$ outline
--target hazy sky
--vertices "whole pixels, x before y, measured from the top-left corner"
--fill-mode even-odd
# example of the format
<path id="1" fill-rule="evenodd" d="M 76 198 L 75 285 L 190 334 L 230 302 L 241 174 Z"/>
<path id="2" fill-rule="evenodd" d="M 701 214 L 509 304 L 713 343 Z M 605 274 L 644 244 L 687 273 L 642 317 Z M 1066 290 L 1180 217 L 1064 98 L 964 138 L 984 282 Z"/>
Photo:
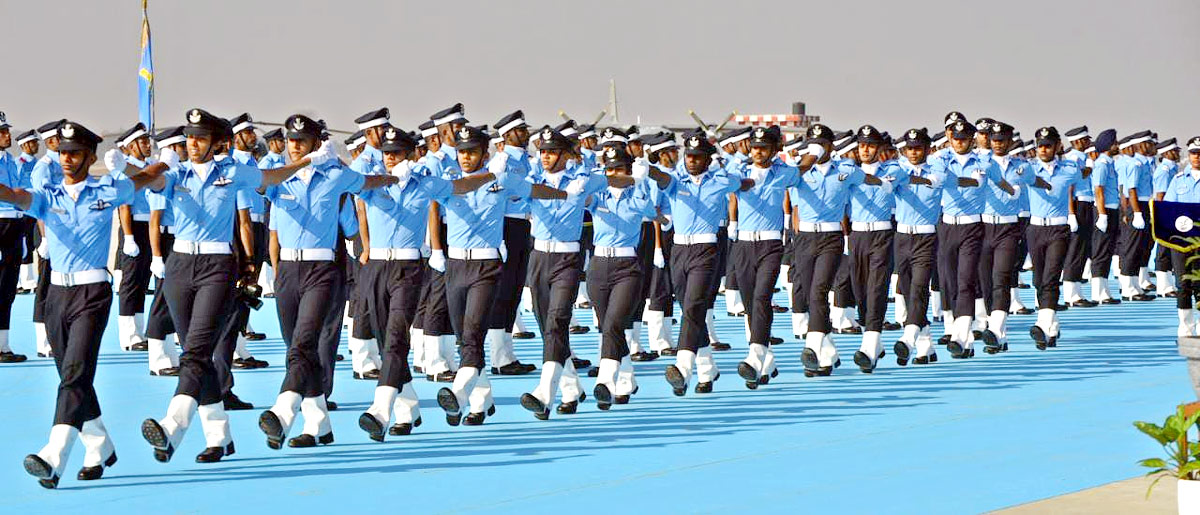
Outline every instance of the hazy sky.
<path id="1" fill-rule="evenodd" d="M 467 1 L 151 0 L 159 125 L 182 123 L 184 110 L 197 105 L 227 117 L 247 110 L 258 120 L 281 120 L 295 111 L 317 114 L 336 128 L 352 128 L 355 116 L 381 105 L 390 106 L 395 124 L 411 129 L 435 111 L 461 100 L 472 123 L 490 123 L 514 109 L 523 108 L 532 124 L 557 123 L 559 108 L 588 121 L 607 105 L 609 79 L 616 79 L 622 123 L 688 123 L 689 107 L 713 122 L 734 108 L 744 114 L 789 112 L 791 102 L 802 100 L 836 130 L 871 122 L 894 132 L 913 126 L 937 126 L 946 112 L 957 108 L 973 119 L 986 115 L 1012 122 L 1028 134 L 1041 125 L 1115 127 L 1123 132 L 1146 128 L 1182 138 L 1200 133 L 1200 4 L 1197 0 L 1081 1 L 1029 0 L 974 2 L 960 0 L 780 2 L 745 0 Z M 0 108 L 20 130 L 63 116 L 103 131 L 117 131 L 137 121 L 136 73 L 139 59 L 140 0 L 0 0 L 6 56 L 0 87 Z"/>

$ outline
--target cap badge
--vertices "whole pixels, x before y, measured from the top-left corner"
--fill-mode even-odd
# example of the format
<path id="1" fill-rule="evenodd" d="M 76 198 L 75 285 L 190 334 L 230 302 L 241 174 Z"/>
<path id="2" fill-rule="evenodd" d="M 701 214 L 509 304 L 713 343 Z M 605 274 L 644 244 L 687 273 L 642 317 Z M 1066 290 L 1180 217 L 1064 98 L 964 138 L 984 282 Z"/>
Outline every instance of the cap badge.
<path id="1" fill-rule="evenodd" d="M 608 159 L 613 159 L 615 158 L 617 154 L 616 149 L 615 147 L 608 147 L 605 151 L 605 158 Z"/>
<path id="2" fill-rule="evenodd" d="M 916 130 L 910 130 L 907 136 L 911 139 L 915 139 L 919 136 Z"/>
<path id="3" fill-rule="evenodd" d="M 541 136 L 544 141 L 549 141 L 552 137 L 552 132 L 550 129 L 546 129 L 542 132 Z"/>
<path id="4" fill-rule="evenodd" d="M 1047 128 L 1042 128 L 1040 132 L 1040 136 L 1043 137 L 1049 137 L 1050 133 L 1049 129 Z"/>
<path id="5" fill-rule="evenodd" d="M 605 130 L 603 134 L 604 138 L 608 139 L 609 138 L 613 138 L 614 136 L 613 130 L 610 128 Z"/>
<path id="6" fill-rule="evenodd" d="M 198 109 L 193 109 L 189 114 L 188 121 L 193 124 L 198 124 L 202 119 L 202 115 Z"/>
<path id="7" fill-rule="evenodd" d="M 688 146 L 694 149 L 699 147 L 700 143 L 700 140 L 698 136 L 692 136 L 688 141 Z"/>
<path id="8" fill-rule="evenodd" d="M 965 130 L 965 125 L 960 121 L 955 124 L 955 130 L 957 131 L 961 131 Z"/>
<path id="9" fill-rule="evenodd" d="M 761 128 L 756 128 L 754 133 L 754 137 L 760 139 L 765 137 L 765 131 L 764 129 L 760 127 Z"/>
<path id="10" fill-rule="evenodd" d="M 389 140 L 393 140 L 397 137 L 397 133 L 395 129 L 393 128 L 389 128 L 385 133 L 385 137 Z"/>
<path id="11" fill-rule="evenodd" d="M 300 131 L 304 129 L 306 123 L 300 118 L 294 118 L 292 125 L 292 129 L 296 131 Z"/>
<path id="12" fill-rule="evenodd" d="M 867 136 L 871 134 L 870 127 L 868 126 L 864 126 L 860 131 L 863 136 Z"/>
<path id="13" fill-rule="evenodd" d="M 812 134 L 815 136 L 819 136 L 821 135 L 823 130 L 821 126 L 817 125 L 819 126 L 814 126 L 812 130 Z"/>
<path id="14" fill-rule="evenodd" d="M 72 139 L 75 134 L 75 127 L 71 124 L 68 123 L 63 125 L 60 131 L 61 136 L 65 139 Z"/>

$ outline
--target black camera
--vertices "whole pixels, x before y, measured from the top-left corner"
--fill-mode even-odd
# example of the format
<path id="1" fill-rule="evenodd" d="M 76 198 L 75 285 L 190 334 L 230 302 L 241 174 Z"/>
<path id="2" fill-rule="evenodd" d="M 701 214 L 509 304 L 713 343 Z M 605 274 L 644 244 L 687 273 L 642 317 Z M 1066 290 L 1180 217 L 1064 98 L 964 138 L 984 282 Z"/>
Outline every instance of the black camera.
<path id="1" fill-rule="evenodd" d="M 235 296 L 237 300 L 254 310 L 260 309 L 263 305 L 261 298 L 263 291 L 262 287 L 256 283 L 250 282 L 240 282 L 237 284 Z"/>

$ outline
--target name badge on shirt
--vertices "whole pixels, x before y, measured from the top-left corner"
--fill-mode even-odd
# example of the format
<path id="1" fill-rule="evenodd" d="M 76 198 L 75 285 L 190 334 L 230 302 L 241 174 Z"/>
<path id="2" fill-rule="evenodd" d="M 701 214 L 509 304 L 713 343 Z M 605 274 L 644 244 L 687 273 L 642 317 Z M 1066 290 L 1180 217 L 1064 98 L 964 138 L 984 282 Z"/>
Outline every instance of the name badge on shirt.
<path id="1" fill-rule="evenodd" d="M 63 209 L 57 208 L 54 208 L 50 209 L 51 213 L 57 214 L 59 215 L 63 215 L 67 214 L 67 211 Z"/>
<path id="2" fill-rule="evenodd" d="M 679 190 L 677 193 L 677 195 L 682 196 L 691 196 L 691 193 L 685 190 Z"/>
<path id="3" fill-rule="evenodd" d="M 279 197 L 282 200 L 295 200 L 295 196 L 291 194 L 280 194 Z"/>
<path id="4" fill-rule="evenodd" d="M 90 208 L 91 209 L 97 211 L 108 209 L 111 205 L 110 203 L 102 199 L 98 199 Z"/>
<path id="5" fill-rule="evenodd" d="M 190 189 L 183 186 L 177 186 L 179 185 L 175 186 L 175 191 L 181 193 L 190 193 Z"/>
<path id="6" fill-rule="evenodd" d="M 597 211 L 603 213 L 607 213 L 611 211 L 606 207 L 602 206 L 601 206 L 597 208 Z"/>
<path id="7" fill-rule="evenodd" d="M 226 177 L 219 177 L 213 182 L 213 186 L 218 187 L 223 187 L 232 184 L 233 182 L 232 180 Z"/>

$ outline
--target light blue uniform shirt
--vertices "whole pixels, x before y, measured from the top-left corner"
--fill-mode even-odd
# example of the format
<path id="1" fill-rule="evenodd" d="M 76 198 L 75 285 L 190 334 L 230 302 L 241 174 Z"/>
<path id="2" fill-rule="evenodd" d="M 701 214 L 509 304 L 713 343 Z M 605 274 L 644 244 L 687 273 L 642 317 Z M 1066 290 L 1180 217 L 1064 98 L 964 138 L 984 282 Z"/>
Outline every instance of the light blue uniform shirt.
<path id="1" fill-rule="evenodd" d="M 851 188 L 862 183 L 864 172 L 856 166 L 843 164 L 839 166 L 831 162 L 815 165 L 802 175 L 796 186 L 790 189 L 792 203 L 796 210 L 800 221 L 811 223 L 841 222 L 846 214 Z"/>
<path id="2" fill-rule="evenodd" d="M 675 172 L 671 174 L 671 183 L 662 191 L 670 202 L 674 230 L 677 235 L 712 234 L 717 233 L 721 223 L 728 216 L 728 194 L 737 191 L 741 186 L 742 175 L 729 172 L 714 161 L 702 175 L 700 185 L 695 183 L 682 163 L 678 164 Z"/>
<path id="3" fill-rule="evenodd" d="M 958 185 L 958 178 L 972 178 L 975 171 L 982 171 L 984 175 L 983 182 L 998 182 L 1002 180 L 998 166 L 992 159 L 982 160 L 976 152 L 968 153 L 966 159 L 960 163 L 959 155 L 951 152 L 943 159 L 934 163 L 934 170 L 939 173 L 944 173 L 946 177 L 943 187 L 943 196 L 942 200 L 943 214 L 951 216 L 964 216 L 979 215 L 983 213 L 984 203 L 984 190 L 983 185 L 964 187 Z"/>
<path id="4" fill-rule="evenodd" d="M 238 190 L 260 187 L 262 180 L 262 172 L 256 168 L 245 166 L 229 159 L 219 162 L 211 161 L 207 163 L 211 168 L 207 177 L 203 179 L 195 170 L 195 163 L 183 162 L 178 169 L 168 170 L 162 175 L 166 180 L 162 193 L 170 195 L 170 207 L 173 211 L 172 221 L 176 238 L 187 241 L 231 243 L 233 236 L 237 195 Z"/>
<path id="5" fill-rule="evenodd" d="M 63 171 L 59 162 L 59 152 L 48 150 L 46 154 L 36 162 L 32 171 L 30 179 L 31 187 L 36 188 L 44 188 L 61 183 L 63 176 Z"/>
<path id="6" fill-rule="evenodd" d="M 1118 181 L 1123 194 L 1128 195 L 1130 188 L 1137 188 L 1139 202 L 1146 202 L 1151 198 L 1153 190 L 1153 184 L 1152 171 L 1140 156 L 1129 156 L 1121 155 L 1116 158 L 1115 164 L 1118 176 Z"/>
<path id="7" fill-rule="evenodd" d="M 34 156 L 23 152 L 17 159 L 17 165 L 20 175 L 20 187 L 27 189 L 31 187 L 31 177 L 33 169 L 38 159 Z"/>
<path id="8" fill-rule="evenodd" d="M 1009 156 L 1006 163 L 1001 163 L 1002 158 L 993 155 L 991 158 L 999 168 L 1002 177 L 1011 185 L 1022 185 L 1021 189 L 1016 196 L 1010 195 L 1004 191 L 995 183 L 988 183 L 985 187 L 985 214 L 1003 216 L 1018 216 L 1022 210 L 1028 210 L 1029 200 L 1028 201 L 1029 190 L 1027 186 L 1032 180 L 1033 175 L 1029 168 L 1029 163 L 1022 158 Z"/>
<path id="9" fill-rule="evenodd" d="M 520 177 L 514 174 L 505 174 L 501 182 L 493 181 L 478 189 L 461 195 L 455 195 L 439 200 L 445 211 L 445 218 L 447 225 L 447 243 L 449 247 L 470 249 L 499 248 L 502 240 L 503 221 L 506 203 L 512 195 L 528 200 L 532 185 L 525 177 Z M 486 169 L 482 169 L 481 173 L 486 173 Z"/>
<path id="10" fill-rule="evenodd" d="M 1030 210 L 1032 216 L 1047 218 L 1068 216 L 1071 198 L 1069 188 L 1079 180 L 1082 171 L 1072 162 L 1056 159 L 1052 164 L 1052 171 L 1047 171 L 1043 162 L 1037 161 L 1029 163 L 1034 177 L 1041 178 L 1052 186 L 1049 190 L 1038 188 L 1030 188 Z"/>
<path id="11" fill-rule="evenodd" d="M 908 180 L 903 186 L 895 188 L 896 206 L 895 216 L 897 223 L 915 226 L 920 225 L 936 225 L 940 219 L 941 207 L 942 187 L 922 184 L 915 184 Z M 900 165 L 906 174 L 928 179 L 937 175 L 927 162 L 920 165 L 913 165 L 905 158 Z M 940 174 L 941 181 L 945 181 L 945 174 Z"/>
<path id="12" fill-rule="evenodd" d="M 132 203 L 135 190 L 133 183 L 126 179 L 116 179 L 111 176 L 89 176 L 77 200 L 73 200 L 61 184 L 30 190 L 31 198 L 28 214 L 43 221 L 46 229 L 48 253 L 52 270 L 61 273 L 72 273 L 89 270 L 106 268 L 109 255 L 112 227 L 116 207 Z"/>
<path id="13" fill-rule="evenodd" d="M 614 188 L 606 188 L 593 194 L 587 208 L 592 213 L 594 245 L 608 247 L 636 247 L 640 242 L 642 225 L 645 217 L 653 217 L 657 215 L 654 202 L 652 181 L 645 181 L 634 186 L 618 189 L 619 196 L 613 194 Z"/>
<path id="14" fill-rule="evenodd" d="M 530 155 L 525 149 L 515 147 L 507 144 L 502 151 L 508 157 L 506 173 L 511 174 L 516 174 L 522 177 L 526 177 L 530 175 L 532 168 Z M 506 205 L 506 215 L 524 215 L 530 213 L 530 208 L 526 200 L 518 197 L 510 197 L 509 201 Z"/>
<path id="15" fill-rule="evenodd" d="M 1079 200 L 1091 202 L 1094 201 L 1094 193 L 1091 178 L 1081 176 L 1075 185 L 1075 198 Z M 1081 171 L 1086 168 L 1087 154 L 1079 150 L 1072 148 L 1063 155 L 1060 159 L 1072 163 Z"/>
<path id="16" fill-rule="evenodd" d="M 238 195 L 238 209 L 249 209 L 251 214 L 264 214 L 266 210 L 265 199 L 254 188 L 239 190 Z M 259 165 L 251 153 L 235 149 L 230 156 L 233 160 L 243 165 L 260 169 Z"/>
<path id="17" fill-rule="evenodd" d="M 852 222 L 869 222 L 890 221 L 895 209 L 895 200 L 894 189 L 890 192 L 879 186 L 862 183 L 850 191 L 850 206 L 849 217 Z M 908 183 L 908 175 L 893 161 L 877 163 L 873 174 L 882 180 L 891 182 L 894 188 L 902 187 Z M 861 165 L 847 164 L 861 170 L 865 176 L 869 165 Z"/>
<path id="18" fill-rule="evenodd" d="M 443 178 L 431 175 L 422 165 L 417 163 L 410 178 L 403 184 L 390 185 L 383 188 L 364 191 L 359 194 L 367 209 L 368 230 L 372 246 L 379 248 L 420 248 L 424 245 L 427 226 L 429 203 L 434 200 L 440 201 L 449 197 L 453 192 L 453 186 L 451 182 Z"/>
<path id="19" fill-rule="evenodd" d="M 11 188 L 23 188 L 21 177 L 20 170 L 16 161 L 7 151 L 0 150 L 0 183 Z M 20 211 L 15 206 L 5 203 L 0 203 L 0 212 L 9 213 L 15 213 Z"/>
<path id="20" fill-rule="evenodd" d="M 1152 180 L 1155 194 L 1164 193 L 1168 190 L 1169 185 L 1173 178 L 1179 171 L 1179 165 L 1177 162 L 1164 159 L 1158 165 L 1155 169 Z"/>
<path id="21" fill-rule="evenodd" d="M 284 166 L 286 162 L 282 154 L 272 152 L 268 152 L 258 163 L 258 168 L 261 170 L 267 170 L 277 168 Z"/>
<path id="22" fill-rule="evenodd" d="M 782 231 L 784 226 L 783 202 L 787 189 L 796 186 L 801 178 L 797 167 L 787 165 L 778 159 L 773 159 L 762 183 L 757 183 L 750 189 L 737 191 L 738 209 L 738 230 L 748 232 L 771 231 Z M 753 165 L 748 164 L 739 168 L 747 177 L 754 170 Z"/>
<path id="23" fill-rule="evenodd" d="M 337 243 L 338 227 L 343 209 L 342 202 L 342 193 L 357 193 L 362 189 L 365 179 L 364 175 L 344 167 L 335 161 L 313 169 L 311 177 L 307 184 L 300 177 L 300 171 L 278 184 L 267 189 L 266 196 L 272 203 L 272 220 L 275 224 L 280 247 L 296 249 L 334 249 Z M 356 229 L 346 234 L 357 233 Z"/>
<path id="24" fill-rule="evenodd" d="M 527 180 L 533 184 L 541 184 L 558 189 L 566 189 L 568 185 L 578 182 L 583 183 L 583 192 L 574 201 L 553 199 L 529 199 L 528 204 L 532 217 L 531 236 L 538 240 L 565 242 L 576 242 L 580 240 L 585 209 L 584 204 L 587 197 L 606 188 L 608 184 L 607 179 L 603 174 L 592 173 L 582 165 L 564 169 L 557 178 L 557 184 L 549 174 L 543 173 L 529 176 Z"/>
<path id="25" fill-rule="evenodd" d="M 1179 202 L 1200 203 L 1200 173 L 1185 169 L 1177 173 L 1170 182 L 1169 187 L 1163 200 L 1175 202 Z"/>
<path id="26" fill-rule="evenodd" d="M 1113 158 L 1106 154 L 1101 154 L 1094 160 L 1093 169 L 1091 176 L 1093 185 L 1098 188 L 1102 187 L 1105 198 L 1105 207 L 1110 208 L 1117 208 L 1120 203 L 1120 191 L 1119 187 L 1118 176 Z"/>
<path id="27" fill-rule="evenodd" d="M 147 199 L 147 190 L 140 190 L 135 192 L 133 201 L 131 205 L 131 213 L 134 215 L 144 215 L 149 214 L 150 208 Z M 140 168 L 145 168 L 148 163 L 128 155 L 126 158 L 128 162 Z M 120 180 L 129 180 L 129 177 L 123 172 L 113 174 L 114 178 Z"/>

